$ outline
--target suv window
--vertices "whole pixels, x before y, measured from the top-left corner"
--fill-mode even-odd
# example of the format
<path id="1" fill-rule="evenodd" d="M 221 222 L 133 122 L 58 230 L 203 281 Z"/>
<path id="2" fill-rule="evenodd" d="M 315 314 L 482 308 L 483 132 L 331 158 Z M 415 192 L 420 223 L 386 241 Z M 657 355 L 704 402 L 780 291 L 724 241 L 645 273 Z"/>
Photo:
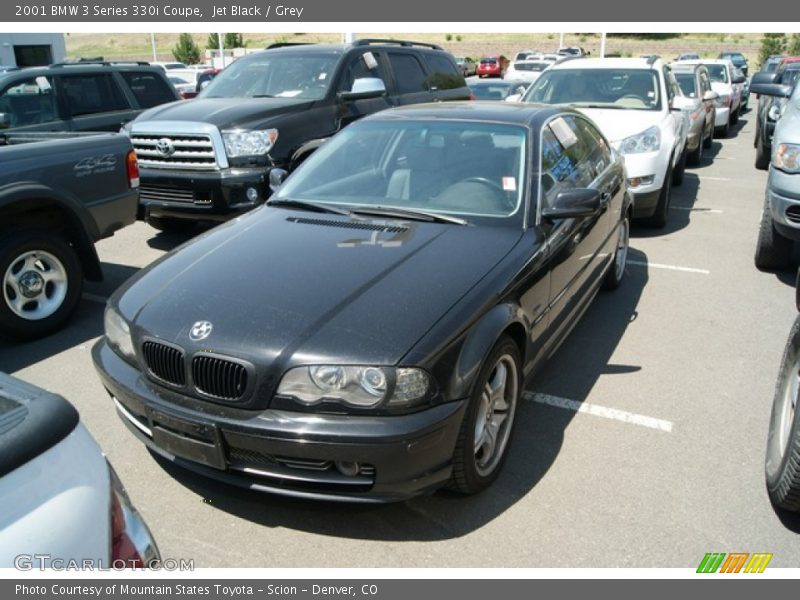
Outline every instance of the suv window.
<path id="1" fill-rule="evenodd" d="M 66 104 L 72 116 L 77 116 L 128 109 L 127 104 L 116 83 L 109 74 L 88 74 L 86 75 L 76 75 L 62 76 L 60 80 Z"/>
<path id="2" fill-rule="evenodd" d="M 697 98 L 697 90 L 696 79 L 694 73 L 684 72 L 680 72 L 675 74 L 676 79 L 685 96 L 692 98 Z"/>
<path id="3" fill-rule="evenodd" d="M 352 58 L 342 74 L 339 91 L 350 91 L 355 80 L 361 78 L 380 78 L 386 85 L 386 73 L 381 58 L 381 53 L 370 51 L 358 55 Z"/>
<path id="4" fill-rule="evenodd" d="M 177 100 L 164 79 L 153 73 L 145 72 L 121 71 L 120 74 L 127 83 L 141 108 L 150 108 L 168 102 Z"/>
<path id="5" fill-rule="evenodd" d="M 430 74 L 427 80 L 429 87 L 442 90 L 447 89 L 455 89 L 463 87 L 465 84 L 463 77 L 459 72 L 456 66 L 446 57 L 439 54 L 426 54 L 425 58 Z"/>
<path id="6" fill-rule="evenodd" d="M 56 106 L 56 101 L 51 77 L 40 76 L 15 82 L 0 94 L 0 110 L 5 116 L 0 122 L 0 128 L 15 127 L 45 123 L 51 122 L 59 118 Z"/>
<path id="7" fill-rule="evenodd" d="M 428 90 L 427 79 L 426 75 L 421 65 L 415 56 L 410 54 L 398 53 L 389 52 L 389 58 L 395 78 L 395 81 L 398 93 L 402 94 L 415 93 Z"/>

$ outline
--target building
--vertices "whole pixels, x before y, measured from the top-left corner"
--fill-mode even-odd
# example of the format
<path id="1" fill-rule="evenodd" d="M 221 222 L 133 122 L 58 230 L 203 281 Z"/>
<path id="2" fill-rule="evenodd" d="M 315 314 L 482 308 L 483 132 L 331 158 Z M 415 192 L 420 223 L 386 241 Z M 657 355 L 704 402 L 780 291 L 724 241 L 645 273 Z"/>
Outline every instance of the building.
<path id="1" fill-rule="evenodd" d="M 66 47 L 63 33 L 14 33 L 0 32 L 0 66 L 10 66 L 25 67 L 45 65 L 63 61 L 66 57 Z"/>

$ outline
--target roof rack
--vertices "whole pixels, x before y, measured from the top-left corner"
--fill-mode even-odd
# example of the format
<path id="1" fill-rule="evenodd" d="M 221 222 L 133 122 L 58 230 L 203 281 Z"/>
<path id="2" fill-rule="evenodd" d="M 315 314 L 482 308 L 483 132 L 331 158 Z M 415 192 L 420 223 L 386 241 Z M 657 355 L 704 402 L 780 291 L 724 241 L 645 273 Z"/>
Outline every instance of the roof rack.
<path id="1" fill-rule="evenodd" d="M 656 61 L 660 59 L 659 55 L 653 54 L 655 55 L 652 55 L 647 58 L 647 62 L 648 66 L 652 66 Z"/>
<path id="2" fill-rule="evenodd" d="M 307 42 L 276 42 L 267 46 L 265 49 L 272 49 L 286 47 L 297 46 L 310 45 L 314 44 Z"/>
<path id="3" fill-rule="evenodd" d="M 50 67 L 58 68 L 78 66 L 89 65 L 100 65 L 105 66 L 122 65 L 145 66 L 151 66 L 149 62 L 143 61 L 107 61 L 102 59 L 97 60 L 95 59 L 82 59 L 72 62 L 64 62 L 51 64 Z"/>
<path id="4" fill-rule="evenodd" d="M 403 40 L 378 38 L 361 38 L 363 39 L 358 39 L 353 42 L 353 46 L 364 46 L 374 44 L 392 44 L 407 47 L 417 46 L 426 47 L 437 50 L 444 50 L 441 46 L 435 44 Z"/>

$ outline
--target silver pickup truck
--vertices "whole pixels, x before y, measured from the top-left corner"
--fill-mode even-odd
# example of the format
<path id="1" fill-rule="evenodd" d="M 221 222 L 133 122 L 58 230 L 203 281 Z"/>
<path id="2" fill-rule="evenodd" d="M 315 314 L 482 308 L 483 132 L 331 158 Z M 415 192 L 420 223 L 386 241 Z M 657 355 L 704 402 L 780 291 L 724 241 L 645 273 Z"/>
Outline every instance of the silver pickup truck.
<path id="1" fill-rule="evenodd" d="M 117 134 L 41 133 L 0 133 L 0 326 L 0 335 L 17 339 L 30 339 L 49 334 L 63 325 L 77 306 L 84 280 L 98 281 L 103 277 L 94 243 L 135 221 L 138 202 L 139 175 L 136 157 L 126 136 Z"/>

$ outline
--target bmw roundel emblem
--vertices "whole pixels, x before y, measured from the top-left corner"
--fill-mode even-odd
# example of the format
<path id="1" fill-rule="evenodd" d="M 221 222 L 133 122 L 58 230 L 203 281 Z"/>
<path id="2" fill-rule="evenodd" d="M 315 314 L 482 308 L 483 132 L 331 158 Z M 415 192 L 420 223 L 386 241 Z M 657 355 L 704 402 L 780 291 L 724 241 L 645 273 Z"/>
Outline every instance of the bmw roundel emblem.
<path id="1" fill-rule="evenodd" d="M 211 333 L 213 329 L 212 323 L 208 321 L 198 321 L 193 324 L 190 330 L 189 336 L 192 341 L 200 341 L 206 339 Z"/>

